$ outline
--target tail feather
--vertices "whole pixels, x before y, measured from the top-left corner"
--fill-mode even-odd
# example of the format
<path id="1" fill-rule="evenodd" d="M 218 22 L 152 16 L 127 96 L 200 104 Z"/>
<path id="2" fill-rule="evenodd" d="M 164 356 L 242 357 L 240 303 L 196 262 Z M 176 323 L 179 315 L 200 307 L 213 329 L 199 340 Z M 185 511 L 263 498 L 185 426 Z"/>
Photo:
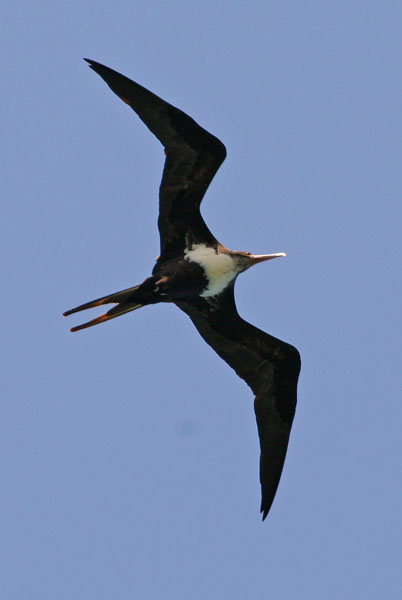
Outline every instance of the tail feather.
<path id="1" fill-rule="evenodd" d="M 104 314 L 90 321 L 78 326 L 72 328 L 71 331 L 73 332 L 93 326 L 139 308 L 143 306 L 135 297 L 135 293 L 140 286 L 135 286 L 89 302 L 67 311 L 62 316 L 67 316 L 74 313 L 106 304 L 116 303 L 117 305 Z"/>
<path id="2" fill-rule="evenodd" d="M 90 321 L 78 326 L 74 327 L 69 331 L 75 332 L 110 320 L 131 311 L 136 310 L 144 305 L 138 304 L 128 303 L 130 304 L 119 304 L 111 309 L 106 313 Z"/>
<path id="3" fill-rule="evenodd" d="M 132 287 L 100 298 L 78 306 L 63 313 L 63 316 L 67 316 L 74 313 L 91 308 L 107 304 L 114 303 L 123 303 L 139 288 L 138 284 L 137 286 Z"/>

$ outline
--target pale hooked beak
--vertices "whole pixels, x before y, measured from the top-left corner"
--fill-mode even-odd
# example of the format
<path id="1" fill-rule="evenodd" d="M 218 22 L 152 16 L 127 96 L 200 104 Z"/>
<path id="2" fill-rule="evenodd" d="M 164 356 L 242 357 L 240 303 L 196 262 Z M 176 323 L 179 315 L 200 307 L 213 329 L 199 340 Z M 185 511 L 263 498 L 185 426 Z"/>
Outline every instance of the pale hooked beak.
<path id="1" fill-rule="evenodd" d="M 272 254 L 252 255 L 251 262 L 252 265 L 272 259 L 279 257 L 283 257 L 286 256 L 286 253 L 276 253 Z"/>

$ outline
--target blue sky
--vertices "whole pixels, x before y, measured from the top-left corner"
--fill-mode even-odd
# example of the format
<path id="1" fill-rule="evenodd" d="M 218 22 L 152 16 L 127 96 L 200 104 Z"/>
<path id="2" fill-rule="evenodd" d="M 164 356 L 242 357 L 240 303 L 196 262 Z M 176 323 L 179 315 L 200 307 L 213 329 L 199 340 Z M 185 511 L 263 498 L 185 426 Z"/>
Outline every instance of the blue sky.
<path id="1" fill-rule="evenodd" d="M 203 2 L 154 1 L 72 2 L 14 2 L 2 7 L 1 63 L 2 163 L 2 355 L 0 543 L 0 596 L 9 600 L 144 598 L 242 599 L 246 597 L 352 599 L 396 598 L 400 593 L 401 421 L 399 340 L 401 180 L 401 60 L 402 8 L 400 2 L 255 1 Z M 149 274 L 158 251 L 157 194 L 163 163 L 163 149 L 137 118 L 81 60 L 85 55 L 122 72 L 184 110 L 224 142 L 229 152 L 203 203 L 203 215 L 215 235 L 228 247 L 257 253 L 286 251 L 287 258 L 260 265 L 239 277 L 236 287 L 237 306 L 245 319 L 300 348 L 303 363 L 298 406 L 285 467 L 276 500 L 264 525 L 259 520 L 258 445 L 251 391 L 202 340 L 186 316 L 172 306 L 153 306 L 75 335 L 67 331 L 82 320 L 60 314 L 75 305 L 140 282 Z"/>

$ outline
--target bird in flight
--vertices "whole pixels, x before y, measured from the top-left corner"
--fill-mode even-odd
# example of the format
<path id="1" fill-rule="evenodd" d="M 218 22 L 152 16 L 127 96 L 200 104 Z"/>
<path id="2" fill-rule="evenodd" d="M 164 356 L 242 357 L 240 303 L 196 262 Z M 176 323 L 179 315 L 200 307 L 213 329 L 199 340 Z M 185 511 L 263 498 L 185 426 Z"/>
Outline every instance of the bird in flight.
<path id="1" fill-rule="evenodd" d="M 159 194 L 159 214 L 160 252 L 150 277 L 140 284 L 86 303 L 65 312 L 64 316 L 95 307 L 110 304 L 116 305 L 98 318 L 72 328 L 73 332 L 99 324 L 144 306 L 164 302 L 173 303 L 188 315 L 202 337 L 229 366 L 248 384 L 255 396 L 254 404 L 261 451 L 260 457 L 261 511 L 263 521 L 269 512 L 280 480 L 296 405 L 297 383 L 300 370 L 300 356 L 296 348 L 258 329 L 241 318 L 235 305 L 234 286 L 237 275 L 255 264 L 286 255 L 282 253 L 258 255 L 240 251 L 231 251 L 218 242 L 205 223 L 200 212 L 200 204 L 211 181 L 226 156 L 226 150 L 221 141 L 201 127 L 190 117 L 143 87 L 115 71 L 92 60 L 85 59 L 91 68 L 103 79 L 116 95 L 135 111 L 139 117 L 163 145 L 166 157 Z"/>

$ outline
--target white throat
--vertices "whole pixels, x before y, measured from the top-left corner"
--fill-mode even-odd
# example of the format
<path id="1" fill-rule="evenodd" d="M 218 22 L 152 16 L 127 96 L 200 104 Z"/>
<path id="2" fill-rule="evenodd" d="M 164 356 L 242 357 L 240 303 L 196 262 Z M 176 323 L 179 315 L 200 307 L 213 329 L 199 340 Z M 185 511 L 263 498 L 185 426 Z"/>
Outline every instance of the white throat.
<path id="1" fill-rule="evenodd" d="M 209 283 L 208 286 L 201 295 L 201 297 L 210 297 L 218 294 L 223 291 L 226 286 L 235 278 L 239 271 L 232 257 L 226 253 L 217 253 L 214 249 L 209 247 L 204 244 L 194 244 L 191 250 L 185 249 L 185 258 L 200 265 L 204 270 Z"/>

